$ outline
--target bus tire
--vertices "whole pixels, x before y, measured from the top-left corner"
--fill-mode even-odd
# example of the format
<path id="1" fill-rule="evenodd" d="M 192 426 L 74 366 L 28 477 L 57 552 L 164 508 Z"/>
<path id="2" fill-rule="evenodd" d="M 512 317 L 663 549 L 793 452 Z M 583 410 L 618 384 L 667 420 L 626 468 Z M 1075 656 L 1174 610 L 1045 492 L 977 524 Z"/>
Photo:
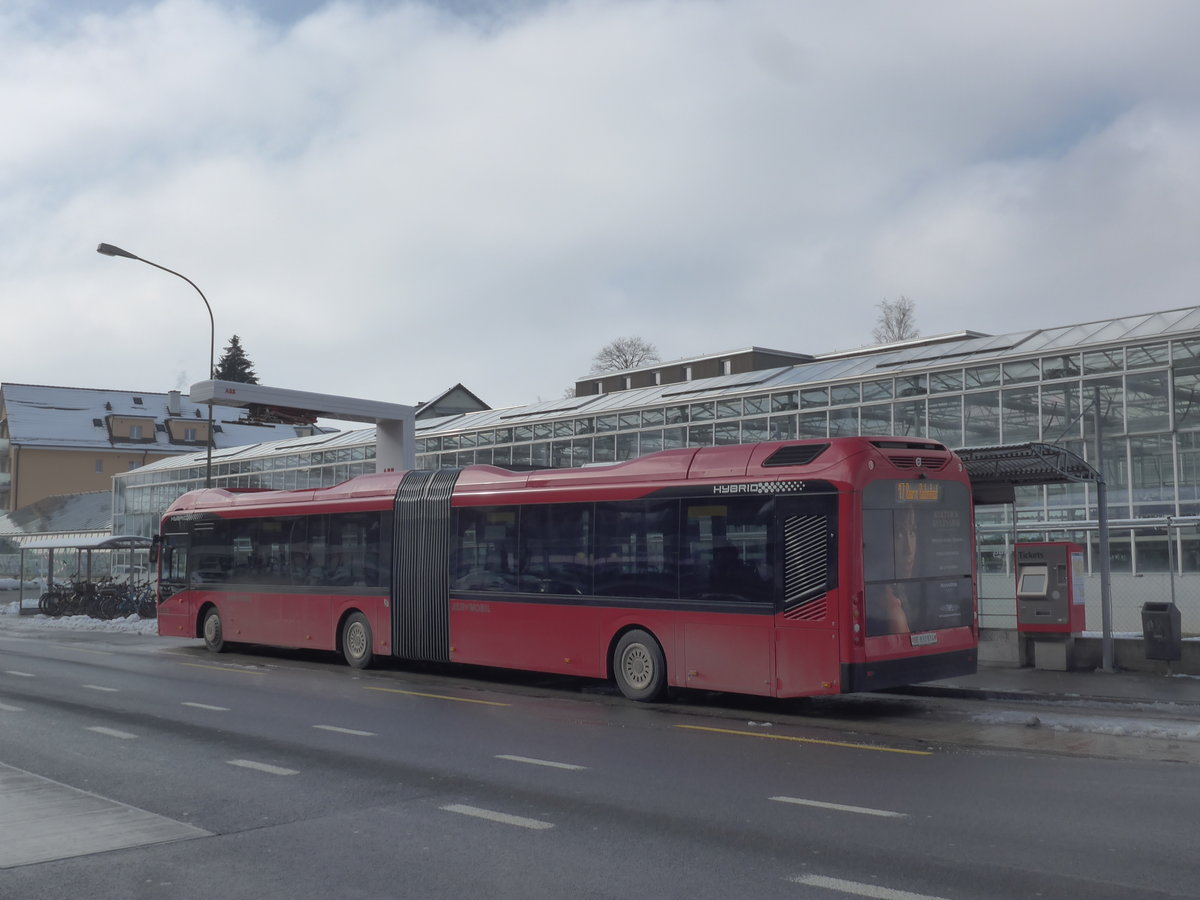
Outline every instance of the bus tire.
<path id="1" fill-rule="evenodd" d="M 636 629 L 623 634 L 613 651 L 612 668 L 614 679 L 621 692 L 626 698 L 637 701 L 651 701 L 659 699 L 665 692 L 667 680 L 665 658 L 661 648 L 653 636 L 644 630 Z"/>
<path id="2" fill-rule="evenodd" d="M 222 624 L 219 612 L 215 607 L 210 607 L 205 614 L 202 623 L 202 635 L 206 648 L 212 653 L 221 653 L 225 648 L 225 643 Z"/>
<path id="3" fill-rule="evenodd" d="M 354 612 L 346 619 L 342 628 L 341 642 L 343 655 L 347 664 L 356 669 L 364 669 L 369 667 L 373 660 L 373 637 L 369 621 L 362 612 Z"/>

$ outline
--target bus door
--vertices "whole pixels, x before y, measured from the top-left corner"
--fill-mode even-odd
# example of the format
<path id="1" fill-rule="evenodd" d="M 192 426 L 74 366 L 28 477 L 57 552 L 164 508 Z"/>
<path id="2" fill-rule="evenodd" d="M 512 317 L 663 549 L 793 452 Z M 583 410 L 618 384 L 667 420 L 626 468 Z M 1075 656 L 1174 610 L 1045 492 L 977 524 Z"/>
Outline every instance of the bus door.
<path id="1" fill-rule="evenodd" d="M 772 693 L 773 671 L 773 539 L 774 497 L 752 494 L 685 500 L 683 543 L 681 549 L 681 596 L 690 606 L 678 625 L 685 687 L 748 693 L 763 695 Z"/>
<path id="2" fill-rule="evenodd" d="M 156 546 L 158 555 L 157 618 L 159 635 L 195 637 L 195 627 L 187 597 L 190 537 L 186 532 L 164 532 L 160 541 Z"/>
<path id="3" fill-rule="evenodd" d="M 158 600 L 160 604 L 168 598 L 186 587 L 188 582 L 188 550 L 190 542 L 188 534 L 183 532 L 164 533 L 159 544 L 159 569 Z"/>
<path id="4" fill-rule="evenodd" d="M 776 696 L 789 696 L 840 692 L 839 628 L 846 625 L 839 609 L 849 605 L 841 601 L 838 579 L 839 525 L 837 510 L 837 493 L 777 497 L 776 539 L 773 543 L 781 557 L 776 569 Z"/>

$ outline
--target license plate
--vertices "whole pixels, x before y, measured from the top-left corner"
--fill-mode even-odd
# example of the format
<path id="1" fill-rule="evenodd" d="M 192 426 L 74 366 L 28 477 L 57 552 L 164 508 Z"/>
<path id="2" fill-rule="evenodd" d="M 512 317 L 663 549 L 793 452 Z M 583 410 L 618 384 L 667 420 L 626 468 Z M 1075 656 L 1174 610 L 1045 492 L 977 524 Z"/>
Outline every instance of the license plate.
<path id="1" fill-rule="evenodd" d="M 910 636 L 911 646 L 922 646 L 936 644 L 938 640 L 937 633 L 923 633 L 921 634 L 914 634 Z"/>

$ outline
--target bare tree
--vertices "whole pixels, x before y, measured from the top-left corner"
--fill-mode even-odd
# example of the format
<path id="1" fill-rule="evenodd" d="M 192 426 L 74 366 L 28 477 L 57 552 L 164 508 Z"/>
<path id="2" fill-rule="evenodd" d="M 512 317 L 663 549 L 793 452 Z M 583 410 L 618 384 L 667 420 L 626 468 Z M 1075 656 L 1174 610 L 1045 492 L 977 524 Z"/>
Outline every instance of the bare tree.
<path id="1" fill-rule="evenodd" d="M 656 346 L 639 337 L 633 336 L 615 339 L 600 349 L 593 358 L 590 373 L 595 374 L 618 371 L 637 367 L 646 363 L 660 362 L 660 358 Z"/>
<path id="2" fill-rule="evenodd" d="M 920 336 L 915 324 L 914 302 L 908 297 L 902 295 L 894 301 L 884 300 L 879 303 L 880 312 L 877 325 L 872 333 L 876 342 L 882 344 L 912 339 Z"/>

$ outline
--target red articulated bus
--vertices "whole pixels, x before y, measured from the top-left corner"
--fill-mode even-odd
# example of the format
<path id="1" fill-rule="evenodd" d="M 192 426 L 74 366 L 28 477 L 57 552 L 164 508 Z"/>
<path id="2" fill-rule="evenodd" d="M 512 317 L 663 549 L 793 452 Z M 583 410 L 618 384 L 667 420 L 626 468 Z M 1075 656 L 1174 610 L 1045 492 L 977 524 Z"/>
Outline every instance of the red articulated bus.
<path id="1" fill-rule="evenodd" d="M 962 461 L 940 443 L 892 437 L 855 437 L 668 450 L 614 465 L 518 472 L 490 466 L 366 475 L 328 488 L 287 491 L 198 490 L 184 495 L 164 514 L 159 540 L 159 634 L 203 639 L 213 652 L 232 642 L 335 651 L 360 668 L 383 656 L 613 679 L 627 698 L 651 701 L 672 687 L 790 697 L 870 690 L 975 672 L 978 640 L 971 489 Z"/>

